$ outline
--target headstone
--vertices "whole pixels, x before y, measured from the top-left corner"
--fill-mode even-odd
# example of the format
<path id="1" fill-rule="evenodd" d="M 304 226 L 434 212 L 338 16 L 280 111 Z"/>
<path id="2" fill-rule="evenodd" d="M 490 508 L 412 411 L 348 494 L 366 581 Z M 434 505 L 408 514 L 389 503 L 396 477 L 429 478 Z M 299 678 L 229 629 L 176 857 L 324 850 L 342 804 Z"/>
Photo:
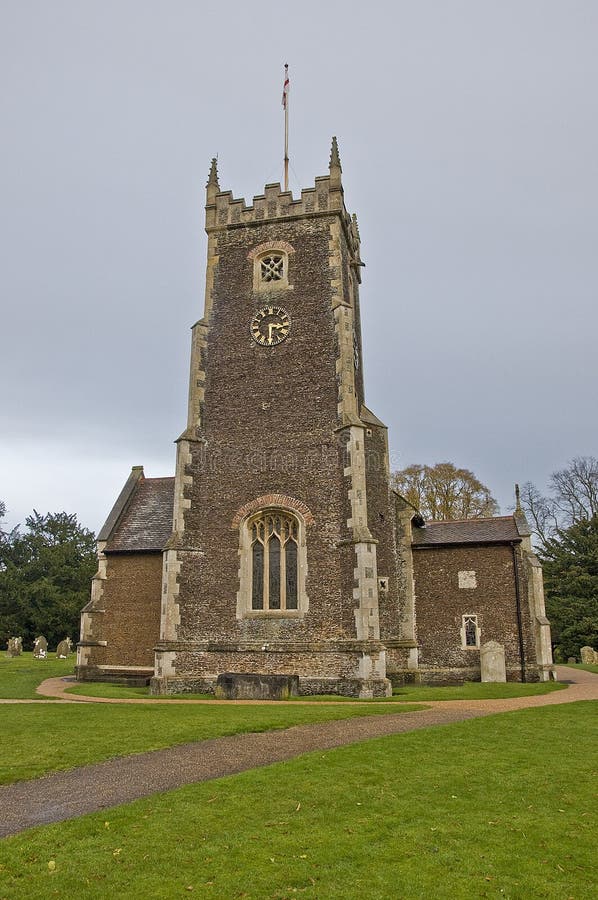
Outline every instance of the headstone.
<path id="1" fill-rule="evenodd" d="M 62 659 L 66 659 L 71 652 L 72 644 L 70 637 L 67 637 L 59 643 L 56 652 L 56 657 Z"/>
<path id="2" fill-rule="evenodd" d="M 20 656 L 22 653 L 22 637 L 13 637 L 8 640 L 8 644 L 6 654 L 7 658 L 12 658 Z"/>
<path id="3" fill-rule="evenodd" d="M 34 642 L 33 657 L 37 659 L 45 659 L 47 655 L 48 644 L 47 641 L 43 635 L 41 635 L 36 638 Z"/>
<path id="4" fill-rule="evenodd" d="M 569 657 L 567 660 L 567 665 L 574 665 L 578 662 L 577 661 L 576 657 Z"/>
<path id="5" fill-rule="evenodd" d="M 582 664 L 590 665 L 594 664 L 598 664 L 598 652 L 589 646 L 586 646 L 581 648 L 580 652 Z"/>
<path id="6" fill-rule="evenodd" d="M 504 646 L 495 641 L 489 641 L 481 646 L 480 651 L 481 677 L 481 682 L 506 683 L 506 677 L 505 654 Z"/>
<path id="7" fill-rule="evenodd" d="M 292 696 L 297 696 L 299 692 L 299 677 L 295 675 L 270 675 L 235 673 L 226 673 L 218 675 L 215 691 L 216 698 L 223 699 L 285 700 Z"/>

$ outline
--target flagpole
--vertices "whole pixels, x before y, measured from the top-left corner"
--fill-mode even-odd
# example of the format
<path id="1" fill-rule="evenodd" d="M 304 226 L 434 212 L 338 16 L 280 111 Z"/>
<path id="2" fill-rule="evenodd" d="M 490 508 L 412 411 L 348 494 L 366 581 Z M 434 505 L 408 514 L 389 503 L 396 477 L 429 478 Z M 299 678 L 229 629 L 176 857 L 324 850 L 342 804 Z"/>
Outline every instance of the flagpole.
<path id="1" fill-rule="evenodd" d="M 288 74 L 288 64 L 285 64 L 284 99 L 285 121 L 285 136 L 284 159 L 284 191 L 288 192 L 288 170 L 289 166 L 288 147 L 288 121 L 289 99 L 289 94 L 288 87 L 289 83 Z"/>

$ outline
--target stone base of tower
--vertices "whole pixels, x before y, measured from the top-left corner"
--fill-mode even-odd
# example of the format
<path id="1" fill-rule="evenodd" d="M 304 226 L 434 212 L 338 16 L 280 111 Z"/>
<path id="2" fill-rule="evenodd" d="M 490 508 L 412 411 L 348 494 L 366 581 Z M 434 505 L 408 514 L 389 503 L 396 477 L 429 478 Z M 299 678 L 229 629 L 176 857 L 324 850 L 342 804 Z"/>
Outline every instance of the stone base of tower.
<path id="1" fill-rule="evenodd" d="M 411 684 L 420 684 L 428 686 L 459 686 L 469 682 L 481 682 L 481 674 L 480 665 L 466 667 L 462 666 L 446 667 L 422 666 L 415 670 L 407 668 L 398 668 L 388 675 L 394 689 Z M 544 671 L 532 664 L 528 664 L 523 675 L 520 666 L 509 666 L 506 670 L 506 682 L 522 682 L 531 683 L 542 681 L 554 680 L 550 670 Z"/>
<path id="2" fill-rule="evenodd" d="M 217 677 L 224 673 L 271 675 L 297 675 L 299 679 L 299 694 L 304 695 L 332 694 L 361 698 L 383 697 L 392 695 L 392 687 L 386 673 L 384 648 L 377 642 L 336 642 L 332 645 L 312 644 L 307 647 L 292 649 L 287 646 L 274 647 L 263 645 L 253 648 L 230 645 L 178 645 L 177 649 L 157 648 L 156 653 L 156 673 L 150 684 L 151 694 L 158 695 L 181 693 L 214 693 Z"/>
<path id="3" fill-rule="evenodd" d="M 387 675 L 393 688 L 411 684 L 419 684 L 422 680 L 419 664 L 419 652 L 417 643 L 412 640 L 400 640 L 396 639 L 385 641 L 386 651 L 386 663 Z"/>

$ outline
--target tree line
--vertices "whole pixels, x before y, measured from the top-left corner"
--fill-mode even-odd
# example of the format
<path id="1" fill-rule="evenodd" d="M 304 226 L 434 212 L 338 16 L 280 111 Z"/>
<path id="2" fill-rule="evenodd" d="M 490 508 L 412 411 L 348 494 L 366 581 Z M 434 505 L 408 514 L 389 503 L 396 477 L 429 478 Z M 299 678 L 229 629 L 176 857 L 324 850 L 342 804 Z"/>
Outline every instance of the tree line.
<path id="1" fill-rule="evenodd" d="M 576 457 L 564 468 L 553 473 L 550 478 L 547 492 L 543 493 L 529 481 L 523 486 L 521 500 L 536 539 L 538 555 L 543 565 L 547 609 L 557 661 L 565 661 L 570 656 L 579 657 L 580 646 L 598 647 L 598 460 L 594 457 Z"/>
<path id="2" fill-rule="evenodd" d="M 564 468 L 553 473 L 545 494 L 530 482 L 522 486 L 521 502 L 533 530 L 536 549 L 544 570 L 547 615 L 551 622 L 553 643 L 556 656 L 564 661 L 570 656 L 578 657 L 580 646 L 598 647 L 598 460 L 593 457 L 576 457 Z M 65 512 L 41 515 L 36 511 L 26 519 L 24 532 L 19 526 L 9 531 L 4 529 L 5 504 L 0 501 L 0 646 L 6 646 L 9 637 L 21 635 L 26 649 L 31 649 L 36 636 L 43 633 L 52 647 L 67 635 L 76 641 L 79 630 L 80 611 L 89 599 L 90 581 L 96 569 L 95 535 L 79 523 L 76 515 Z M 487 517 L 499 513 L 498 505 L 490 490 L 469 470 L 445 462 L 434 465 L 412 465 L 392 474 L 391 485 L 429 521 Z"/>
<path id="3" fill-rule="evenodd" d="M 580 647 L 588 645 L 598 648 L 598 460 L 593 457 L 576 457 L 564 467 L 551 475 L 547 491 L 543 493 L 531 482 L 524 484 L 521 493 L 521 502 L 533 532 L 535 548 L 543 566 L 547 615 L 551 623 L 551 632 L 556 661 L 563 661 L 572 656 L 579 658 Z M 491 492 L 471 471 L 446 462 L 433 465 L 412 465 L 392 474 L 392 486 L 429 521 L 487 517 L 498 514 L 498 505 Z"/>
<path id="4" fill-rule="evenodd" d="M 66 636 L 76 641 L 78 637 L 81 610 L 89 598 L 91 579 L 96 570 L 95 534 L 78 523 L 76 515 L 64 512 L 42 515 L 35 510 L 26 520 L 24 530 L 19 526 L 8 531 L 2 525 L 6 511 L 5 504 L 0 501 L 0 647 L 5 648 L 9 637 L 22 636 L 24 649 L 31 650 L 36 637 L 43 633 L 52 649 Z"/>

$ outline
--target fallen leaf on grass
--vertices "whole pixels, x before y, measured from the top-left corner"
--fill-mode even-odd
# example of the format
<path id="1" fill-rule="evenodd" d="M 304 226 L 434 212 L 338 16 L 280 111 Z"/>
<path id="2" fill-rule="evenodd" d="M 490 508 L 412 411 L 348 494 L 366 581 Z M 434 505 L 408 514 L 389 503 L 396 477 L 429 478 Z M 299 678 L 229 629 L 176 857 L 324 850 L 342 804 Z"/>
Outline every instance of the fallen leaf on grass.
<path id="1" fill-rule="evenodd" d="M 53 859 L 48 862 L 48 868 L 49 872 L 54 872 L 56 868 L 56 863 Z"/>

